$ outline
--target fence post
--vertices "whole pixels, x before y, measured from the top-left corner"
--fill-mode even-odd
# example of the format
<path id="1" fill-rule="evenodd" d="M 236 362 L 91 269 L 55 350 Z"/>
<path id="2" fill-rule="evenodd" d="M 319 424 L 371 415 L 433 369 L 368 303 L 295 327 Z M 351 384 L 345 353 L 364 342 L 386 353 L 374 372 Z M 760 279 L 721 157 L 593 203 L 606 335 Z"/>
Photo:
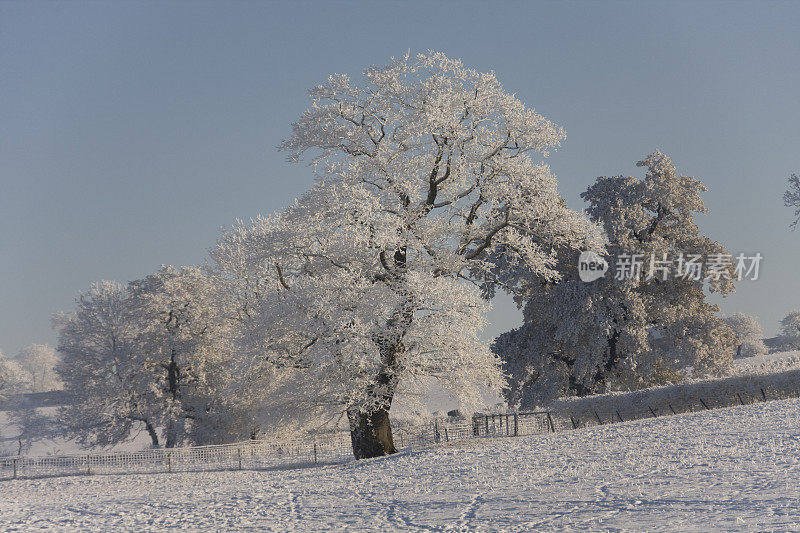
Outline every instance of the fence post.
<path id="1" fill-rule="evenodd" d="M 514 436 L 518 436 L 519 435 L 518 430 L 518 413 L 514 413 Z"/>
<path id="2" fill-rule="evenodd" d="M 313 446 L 314 459 L 314 463 L 316 464 L 318 460 L 317 457 L 317 445 L 316 441 L 314 441 Z M 402 448 L 402 443 L 401 446 Z"/>
<path id="3" fill-rule="evenodd" d="M 767 400 L 765 392 L 763 388 L 760 388 L 760 390 L 762 394 L 763 399 L 766 403 Z"/>
<path id="4" fill-rule="evenodd" d="M 238 447 L 237 449 L 238 461 L 238 469 L 241 470 L 242 470 L 242 452 L 241 447 Z"/>
<path id="5" fill-rule="evenodd" d="M 167 461 L 168 473 L 170 473 L 172 472 L 171 461 L 171 454 L 170 452 L 166 452 Z"/>
<path id="6" fill-rule="evenodd" d="M 699 398 L 699 399 L 701 403 L 706 409 L 706 410 L 710 410 L 710 409 L 706 403 L 702 398 Z"/>
<path id="7" fill-rule="evenodd" d="M 91 456 L 89 453 L 86 457 L 87 464 L 86 475 L 91 475 L 90 462 Z"/>
<path id="8" fill-rule="evenodd" d="M 578 428 L 578 424 L 572 415 L 570 415 L 570 419 L 574 430 Z"/>
<path id="9" fill-rule="evenodd" d="M 486 436 L 490 435 L 489 434 L 489 426 L 488 415 L 483 416 L 485 420 L 485 424 Z"/>
<path id="10" fill-rule="evenodd" d="M 449 442 L 449 439 L 448 430 L 446 426 L 444 426 L 445 441 L 448 442 Z"/>
<path id="11" fill-rule="evenodd" d="M 655 419 L 658 416 L 651 406 L 648 405 L 648 408 Z"/>
<path id="12" fill-rule="evenodd" d="M 17 458 L 15 458 L 12 460 L 13 464 L 13 479 L 17 479 L 18 471 Z"/>
<path id="13" fill-rule="evenodd" d="M 547 419 L 549 424 L 550 430 L 553 433 L 555 433 L 555 430 L 553 420 L 552 420 L 550 412 L 547 412 Z"/>
<path id="14" fill-rule="evenodd" d="M 669 404 L 668 405 L 673 415 L 677 414 L 673 407 L 672 407 L 671 403 Z"/>
<path id="15" fill-rule="evenodd" d="M 745 405 L 744 401 L 743 400 L 740 393 L 738 392 L 736 393 L 741 405 Z"/>

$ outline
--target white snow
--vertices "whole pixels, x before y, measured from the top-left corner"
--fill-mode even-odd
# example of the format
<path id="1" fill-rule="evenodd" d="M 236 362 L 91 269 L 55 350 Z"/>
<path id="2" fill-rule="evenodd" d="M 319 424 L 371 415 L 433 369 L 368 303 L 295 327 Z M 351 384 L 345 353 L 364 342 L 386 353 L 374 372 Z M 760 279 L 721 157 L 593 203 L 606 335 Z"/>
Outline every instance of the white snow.
<path id="1" fill-rule="evenodd" d="M 800 368 L 800 351 L 789 351 L 777 352 L 745 358 L 735 359 L 733 363 L 733 371 L 736 375 L 759 374 L 764 374 L 796 369 Z"/>
<path id="2" fill-rule="evenodd" d="M 800 529 L 800 400 L 784 400 L 589 428 L 547 435 L 500 439 L 480 439 L 440 448 L 341 465 L 280 471 L 226 472 L 75 477 L 0 482 L 0 529 L 28 528 L 153 530 L 174 527 L 194 529 L 339 530 L 466 530 L 599 529 L 707 531 L 712 530 Z"/>

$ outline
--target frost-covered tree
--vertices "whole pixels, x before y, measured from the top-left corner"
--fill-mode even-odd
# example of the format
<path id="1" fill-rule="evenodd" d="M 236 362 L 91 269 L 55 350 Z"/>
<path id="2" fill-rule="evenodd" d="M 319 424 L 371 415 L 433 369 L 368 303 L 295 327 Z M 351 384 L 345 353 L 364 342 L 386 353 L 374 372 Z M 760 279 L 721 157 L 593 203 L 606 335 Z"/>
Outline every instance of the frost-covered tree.
<path id="1" fill-rule="evenodd" d="M 789 179 L 789 188 L 784 194 L 784 202 L 785 206 L 795 209 L 794 215 L 795 219 L 791 225 L 792 227 L 796 227 L 800 221 L 800 178 L 797 174 L 792 174 Z"/>
<path id="2" fill-rule="evenodd" d="M 142 324 L 136 315 L 128 288 L 118 283 L 104 281 L 94 284 L 77 298 L 75 311 L 68 314 L 60 314 L 54 317 L 54 326 L 59 332 L 58 350 L 63 359 L 56 368 L 69 396 L 69 402 L 60 410 L 59 418 L 67 433 L 83 444 L 106 446 L 127 440 L 143 424 L 155 447 L 159 444 L 157 412 L 152 400 L 152 372 L 143 366 L 138 342 Z"/>
<path id="3" fill-rule="evenodd" d="M 204 361 L 204 357 L 224 356 L 224 349 L 221 345 L 223 353 L 213 349 L 215 324 L 209 297 L 211 287 L 205 275 L 197 268 L 184 268 L 162 267 L 159 271 L 141 280 L 134 281 L 129 285 L 130 301 L 140 327 L 137 337 L 137 350 L 141 358 L 140 363 L 152 376 L 153 385 L 151 401 L 154 405 L 154 417 L 158 425 L 164 427 L 165 447 L 170 448 L 185 441 L 187 422 L 195 417 L 198 398 L 194 398 L 204 379 L 206 366 L 213 366 L 213 361 Z"/>
<path id="4" fill-rule="evenodd" d="M 502 357 L 510 379 L 507 395 L 508 403 L 529 407 L 541 405 L 560 395 L 583 395 L 615 389 L 628 389 L 678 380 L 689 373 L 700 374 L 718 372 L 730 364 L 733 341 L 732 333 L 715 314 L 718 309 L 706 301 L 704 287 L 727 295 L 732 289 L 733 265 L 725 265 L 706 283 L 703 279 L 708 272 L 701 269 L 696 276 L 687 266 L 689 258 L 727 254 L 723 246 L 701 234 L 692 216 L 706 211 L 699 194 L 706 189 L 698 179 L 678 175 L 670 159 L 657 151 L 637 164 L 648 168 L 644 179 L 602 176 L 581 196 L 589 202 L 588 215 L 604 227 L 609 243 L 607 247 L 610 272 L 596 281 L 585 283 L 578 278 L 576 254 L 560 265 L 560 276 L 554 281 L 531 285 L 524 299 L 524 325 L 496 339 L 494 350 Z M 642 259 L 641 270 L 616 275 L 618 260 L 632 262 L 635 253 Z M 650 272 L 650 257 L 664 262 L 652 265 L 669 269 Z"/>
<path id="5" fill-rule="evenodd" d="M 154 417 L 158 425 L 164 428 L 164 443 L 167 448 L 187 441 L 195 444 L 218 442 L 249 435 L 256 426 L 252 419 L 245 428 L 235 427 L 246 413 L 239 412 L 248 404 L 242 393 L 256 385 L 245 381 L 241 364 L 237 362 L 231 339 L 230 321 L 222 304 L 226 301 L 219 282 L 213 275 L 197 267 L 176 267 L 165 266 L 155 273 L 129 285 L 131 303 L 141 328 L 137 338 L 137 348 L 142 355 L 141 363 L 153 376 L 152 403 L 156 406 Z"/>
<path id="6" fill-rule="evenodd" d="M 737 342 L 736 357 L 750 357 L 767 353 L 767 348 L 763 341 L 763 333 L 762 328 L 757 318 L 741 313 L 736 313 L 724 319 L 726 324 L 730 327 L 734 334 Z"/>
<path id="7" fill-rule="evenodd" d="M 203 444 L 229 441 L 249 437 L 258 426 L 252 402 L 243 396 L 251 391 L 265 388 L 256 375 L 248 374 L 249 382 L 243 378 L 246 369 L 237 361 L 230 336 L 230 321 L 218 304 L 223 301 L 216 278 L 198 268 L 165 266 L 154 274 L 124 286 L 108 282 L 99 283 L 79 297 L 76 312 L 57 318 L 60 335 L 59 350 L 65 359 L 58 369 L 73 400 L 60 413 L 70 432 L 87 444 L 106 445 L 128 440 L 140 421 L 148 433 L 154 446 L 173 447 L 182 443 Z"/>
<path id="8" fill-rule="evenodd" d="M 0 411 L 11 395 L 25 393 L 50 391 L 61 385 L 56 375 L 54 367 L 58 360 L 53 349 L 48 346 L 35 344 L 22 349 L 14 359 L 8 359 L 0 352 Z M 52 419 L 34 406 L 28 405 L 24 401 L 17 403 L 7 412 L 8 420 L 16 431 L 11 437 L 17 440 L 16 452 L 20 454 L 27 452 L 34 441 L 51 435 L 53 430 Z"/>
<path id="9" fill-rule="evenodd" d="M 305 411 L 329 416 L 347 415 L 355 457 L 366 458 L 395 452 L 388 416 L 395 396 L 432 377 L 464 402 L 476 400 L 482 387 L 496 388 L 504 383 L 496 358 L 478 336 L 484 322 L 484 298 L 500 284 L 509 291 L 520 288 L 515 280 L 548 279 L 557 276 L 555 248 L 600 246 L 602 240 L 596 227 L 565 206 L 549 168 L 533 158 L 560 143 L 563 131 L 504 91 L 494 74 L 477 72 L 438 53 L 392 60 L 387 66 L 366 68 L 362 85 L 354 83 L 345 75 L 335 75 L 310 91 L 312 103 L 282 146 L 296 162 L 309 153 L 320 179 L 315 187 L 285 212 L 238 226 L 223 237 L 213 255 L 220 269 L 256 298 L 243 298 L 251 327 L 246 329 L 252 355 L 264 357 L 272 367 L 284 369 L 293 384 L 291 401 Z M 512 280 L 507 272 L 525 273 Z"/>
<path id="10" fill-rule="evenodd" d="M 9 362 L 1 350 L 0 352 L 0 406 L 2 406 L 6 400 L 8 395 L 14 384 L 8 366 Z"/>
<path id="11" fill-rule="evenodd" d="M 793 310 L 782 319 L 780 323 L 781 326 L 779 335 L 781 343 L 782 349 L 789 350 L 800 350 L 800 310 Z"/>
<path id="12" fill-rule="evenodd" d="M 62 386 L 55 369 L 59 361 L 56 351 L 50 346 L 38 344 L 33 344 L 24 348 L 17 354 L 16 359 L 29 376 L 31 392 L 41 392 L 55 390 Z"/>
<path id="13" fill-rule="evenodd" d="M 0 351 L 0 408 L 8 401 L 10 396 L 16 394 L 23 392 L 28 392 L 29 381 L 29 377 L 16 360 L 8 358 Z"/>
<path id="14" fill-rule="evenodd" d="M 57 424 L 51 415 L 45 411 L 32 405 L 23 404 L 18 408 L 9 412 L 9 420 L 16 430 L 15 439 L 17 443 L 16 450 L 18 455 L 28 453 L 35 442 L 44 439 L 51 439 L 58 433 Z"/>

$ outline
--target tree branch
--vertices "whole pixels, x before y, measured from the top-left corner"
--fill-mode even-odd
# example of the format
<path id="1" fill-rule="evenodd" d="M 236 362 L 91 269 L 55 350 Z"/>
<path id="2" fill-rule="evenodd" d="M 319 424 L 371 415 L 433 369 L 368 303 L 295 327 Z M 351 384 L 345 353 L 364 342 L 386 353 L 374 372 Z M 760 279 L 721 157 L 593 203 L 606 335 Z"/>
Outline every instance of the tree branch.
<path id="1" fill-rule="evenodd" d="M 283 273 L 281 267 L 276 261 L 275 265 L 276 271 L 277 269 L 278 278 L 281 284 L 286 290 L 290 290 L 290 288 L 283 276 Z"/>

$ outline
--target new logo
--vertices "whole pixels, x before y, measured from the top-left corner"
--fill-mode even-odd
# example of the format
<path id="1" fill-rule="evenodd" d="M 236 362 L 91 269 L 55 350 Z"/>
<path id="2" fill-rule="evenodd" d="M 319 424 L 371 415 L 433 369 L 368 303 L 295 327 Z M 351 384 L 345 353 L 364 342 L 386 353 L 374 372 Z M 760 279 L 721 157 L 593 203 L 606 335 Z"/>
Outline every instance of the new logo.
<path id="1" fill-rule="evenodd" d="M 608 269 L 608 263 L 601 256 L 594 252 L 590 251 L 585 251 L 580 254 L 578 262 L 578 271 L 580 279 L 584 282 L 592 282 L 602 277 Z"/>

